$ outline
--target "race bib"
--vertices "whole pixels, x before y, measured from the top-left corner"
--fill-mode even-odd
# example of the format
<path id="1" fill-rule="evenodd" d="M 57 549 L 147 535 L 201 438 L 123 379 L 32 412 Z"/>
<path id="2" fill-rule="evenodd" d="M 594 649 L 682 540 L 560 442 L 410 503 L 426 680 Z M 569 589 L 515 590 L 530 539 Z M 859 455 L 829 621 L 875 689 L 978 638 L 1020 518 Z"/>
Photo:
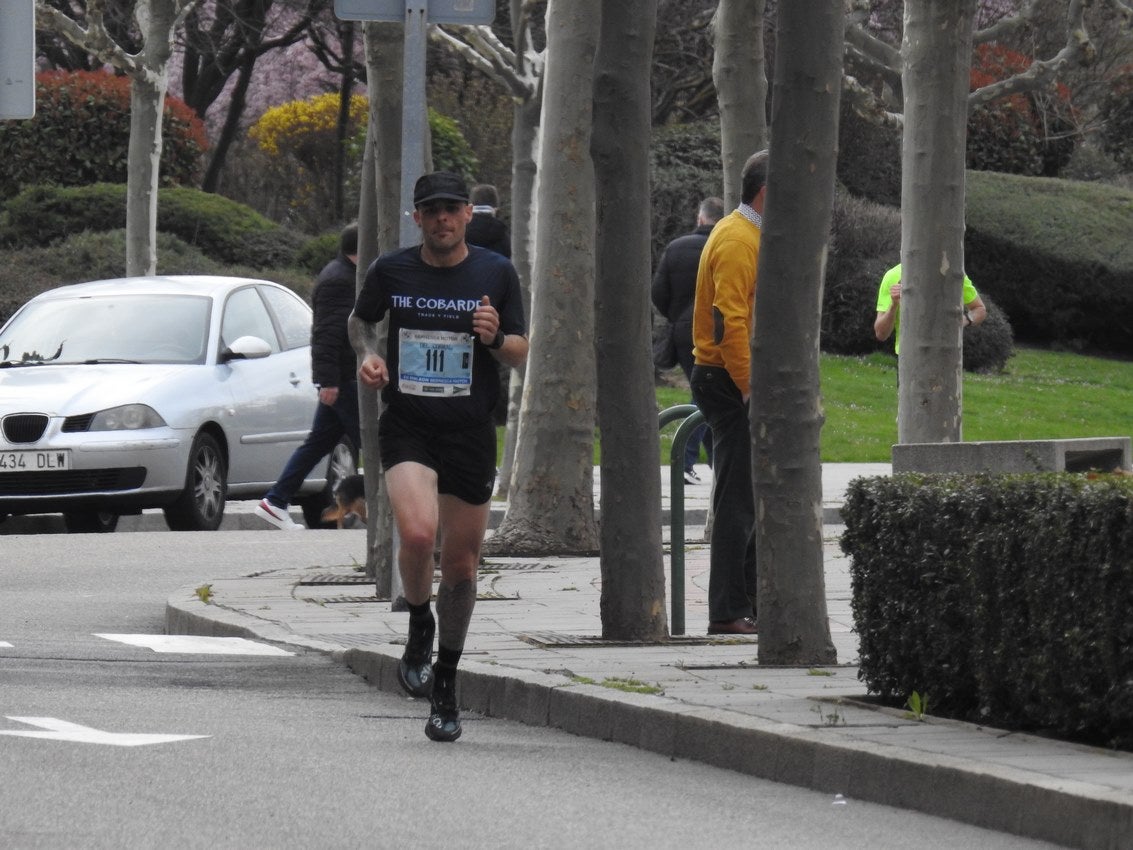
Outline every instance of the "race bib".
<path id="1" fill-rule="evenodd" d="M 465 333 L 434 330 L 417 330 L 402 328 L 399 332 L 399 392 L 420 396 L 435 397 L 464 396 L 470 394 L 472 378 L 473 337 Z"/>

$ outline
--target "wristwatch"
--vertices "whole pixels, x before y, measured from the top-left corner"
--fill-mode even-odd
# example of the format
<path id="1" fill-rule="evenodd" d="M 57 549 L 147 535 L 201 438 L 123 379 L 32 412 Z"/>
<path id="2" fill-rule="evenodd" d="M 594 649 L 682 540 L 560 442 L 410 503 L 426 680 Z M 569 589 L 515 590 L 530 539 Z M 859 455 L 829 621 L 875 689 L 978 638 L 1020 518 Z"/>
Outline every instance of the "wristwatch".
<path id="1" fill-rule="evenodd" d="M 492 342 L 487 347 L 492 350 L 498 350 L 503 346 L 505 339 L 505 335 L 501 330 L 497 330 L 497 333 Z"/>

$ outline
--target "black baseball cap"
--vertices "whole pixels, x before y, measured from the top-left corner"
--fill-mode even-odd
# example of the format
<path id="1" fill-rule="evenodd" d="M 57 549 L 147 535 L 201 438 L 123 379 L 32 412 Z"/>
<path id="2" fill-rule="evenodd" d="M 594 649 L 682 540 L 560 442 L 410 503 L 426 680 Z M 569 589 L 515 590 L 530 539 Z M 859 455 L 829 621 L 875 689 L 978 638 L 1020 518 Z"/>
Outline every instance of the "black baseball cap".
<path id="1" fill-rule="evenodd" d="M 413 201 L 415 207 L 433 200 L 452 200 L 469 203 L 469 192 L 465 181 L 458 174 L 442 171 L 423 174 L 415 183 Z"/>

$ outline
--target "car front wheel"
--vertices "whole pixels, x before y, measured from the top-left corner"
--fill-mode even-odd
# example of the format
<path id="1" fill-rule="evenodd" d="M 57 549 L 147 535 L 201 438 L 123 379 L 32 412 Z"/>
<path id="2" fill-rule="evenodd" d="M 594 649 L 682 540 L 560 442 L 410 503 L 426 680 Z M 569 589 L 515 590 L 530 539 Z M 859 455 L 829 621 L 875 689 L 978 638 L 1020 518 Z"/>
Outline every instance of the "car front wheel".
<path id="1" fill-rule="evenodd" d="M 218 529 L 223 519 L 227 488 L 227 471 L 224 457 L 215 438 L 203 432 L 196 436 L 191 448 L 184 491 L 175 502 L 163 510 L 169 529 L 184 531 L 209 531 Z"/>

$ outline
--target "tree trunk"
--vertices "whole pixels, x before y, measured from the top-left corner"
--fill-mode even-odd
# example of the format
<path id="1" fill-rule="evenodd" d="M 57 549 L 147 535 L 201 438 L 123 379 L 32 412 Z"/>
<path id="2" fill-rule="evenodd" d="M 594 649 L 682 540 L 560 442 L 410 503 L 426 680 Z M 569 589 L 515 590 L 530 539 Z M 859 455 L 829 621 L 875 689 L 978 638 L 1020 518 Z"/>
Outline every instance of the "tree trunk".
<path id="1" fill-rule="evenodd" d="M 726 209 L 732 209 L 739 204 L 742 165 L 751 154 L 767 147 L 766 98 L 767 88 L 763 34 L 764 0 L 719 0 L 714 25 L 715 52 L 712 69 L 720 116 L 724 195 Z"/>
<path id="2" fill-rule="evenodd" d="M 650 311 L 651 254 L 649 209 L 639 201 L 649 195 L 649 143 L 651 135 L 650 73 L 658 0 L 605 0 L 602 5 L 602 29 L 595 63 L 593 151 L 597 192 L 596 297 L 598 417 L 601 440 L 601 617 L 603 638 L 626 640 L 658 640 L 666 637 L 665 580 L 661 538 L 661 496 L 656 399 L 653 384 Z"/>
<path id="3" fill-rule="evenodd" d="M 162 119 L 177 8 L 173 0 L 147 0 L 136 7 L 135 14 L 144 35 L 144 47 L 138 55 L 139 67 L 131 76 L 131 115 L 128 159 L 126 226 L 126 273 L 128 277 L 156 273 L 156 229 L 158 193 L 162 144 Z"/>
<path id="4" fill-rule="evenodd" d="M 157 205 L 162 141 L 162 115 L 164 99 L 164 89 L 142 79 L 134 78 L 131 82 L 131 105 L 126 206 L 126 277 L 155 274 L 157 261 L 156 242 Z"/>
<path id="5" fill-rule="evenodd" d="M 902 443 L 961 441 L 963 244 L 965 196 L 965 156 L 969 78 L 976 0 L 908 0 L 905 10 L 903 87 L 906 95 L 902 161 L 902 286 L 900 326 L 898 441 Z"/>
<path id="6" fill-rule="evenodd" d="M 240 122 L 246 103 L 246 98 L 255 62 L 254 56 L 250 56 L 242 63 L 231 93 L 224 123 L 216 143 L 213 148 L 202 182 L 202 191 L 213 193 L 218 191 L 227 154 L 238 134 Z"/>
<path id="7" fill-rule="evenodd" d="M 520 280 L 527 324 L 530 328 L 532 259 L 531 252 L 532 221 L 536 214 L 534 206 L 534 189 L 536 177 L 536 145 L 541 107 L 541 98 L 537 97 L 516 105 L 513 112 L 512 143 L 513 147 L 512 188 L 512 260 Z M 510 371 L 507 423 L 497 491 L 499 498 L 507 499 L 510 492 L 512 473 L 526 370 L 526 365 Z"/>
<path id="8" fill-rule="evenodd" d="M 355 27 L 353 21 L 342 21 L 338 29 L 343 50 L 344 64 L 339 95 L 339 109 L 336 124 L 334 162 L 333 206 L 336 224 L 345 221 L 345 190 L 347 163 L 347 136 L 349 128 L 350 109 L 355 75 L 354 61 L 355 39 Z"/>
<path id="9" fill-rule="evenodd" d="M 537 215 L 535 261 L 532 283 L 531 354 L 528 360 L 510 501 L 503 523 L 486 545 L 486 551 L 531 554 L 564 554 L 596 551 L 598 543 L 593 501 L 593 449 L 595 418 L 594 286 L 593 245 L 595 229 L 593 166 L 589 151 L 592 116 L 592 62 L 597 40 L 601 8 L 599 0 L 550 0 L 547 12 L 548 45 L 541 118 L 542 136 L 538 161 L 538 206 L 545 212 Z"/>
<path id="10" fill-rule="evenodd" d="M 759 640 L 759 664 L 804 665 L 835 663 L 837 657 L 830 637 L 825 596 L 820 438 L 824 417 L 819 386 L 819 346 L 822 293 L 834 190 L 844 18 L 841 0 L 829 0 L 824 4 L 782 4 L 779 8 L 771 132 L 772 140 L 765 220 L 759 265 L 752 356 L 752 460 L 756 494 Z"/>
<path id="11" fill-rule="evenodd" d="M 400 197 L 400 146 L 402 58 L 404 43 L 400 24 L 367 23 L 363 29 L 369 96 L 369 115 L 359 214 L 358 290 L 369 267 L 380 253 L 398 245 Z M 400 590 L 400 576 L 394 566 L 393 521 L 381 470 L 377 425 L 381 409 L 379 392 L 359 384 L 363 466 L 368 509 L 366 575 L 374 577 L 377 596 L 397 601 Z M 384 351 L 385 321 L 380 324 L 379 339 L 372 341 L 376 351 Z"/>

